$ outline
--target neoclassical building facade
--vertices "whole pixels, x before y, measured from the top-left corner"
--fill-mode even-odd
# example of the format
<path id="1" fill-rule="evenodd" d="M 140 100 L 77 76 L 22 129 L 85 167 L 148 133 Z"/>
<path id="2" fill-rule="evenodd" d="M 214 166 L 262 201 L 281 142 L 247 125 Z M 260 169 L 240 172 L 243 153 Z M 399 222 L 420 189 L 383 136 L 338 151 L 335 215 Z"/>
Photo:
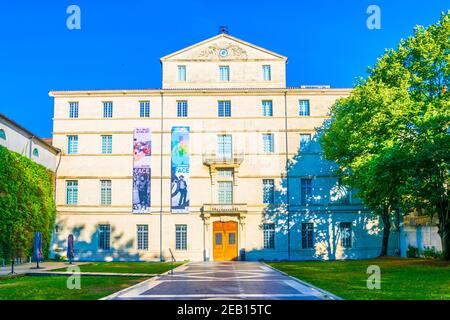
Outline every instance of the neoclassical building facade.
<path id="1" fill-rule="evenodd" d="M 369 258 L 378 255 L 381 241 L 378 218 L 340 184 L 333 172 L 334 164 L 323 159 L 316 132 L 327 118 L 331 106 L 336 100 L 349 94 L 350 90 L 321 87 L 286 87 L 286 57 L 225 34 L 221 34 L 161 58 L 162 70 L 162 89 L 59 91 L 49 92 L 54 99 L 53 145 L 62 150 L 56 186 L 57 218 L 52 249 L 54 254 L 65 255 L 68 234 L 74 234 L 76 260 L 150 260 L 169 259 L 171 251 L 177 260 L 277 260 Z M 398 248 L 398 239 L 394 230 L 391 240 L 391 253 Z"/>

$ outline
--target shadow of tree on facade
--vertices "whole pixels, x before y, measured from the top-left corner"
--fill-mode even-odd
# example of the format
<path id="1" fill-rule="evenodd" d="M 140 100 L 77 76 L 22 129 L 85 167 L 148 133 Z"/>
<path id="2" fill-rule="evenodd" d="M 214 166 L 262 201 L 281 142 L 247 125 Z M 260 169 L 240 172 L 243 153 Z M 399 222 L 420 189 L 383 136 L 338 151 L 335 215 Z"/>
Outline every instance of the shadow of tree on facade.
<path id="1" fill-rule="evenodd" d="M 381 220 L 366 207 L 340 184 L 335 174 L 337 167 L 334 163 L 323 158 L 319 142 L 319 136 L 317 133 L 306 148 L 298 149 L 295 156 L 289 162 L 287 175 L 283 176 L 279 185 L 275 188 L 273 204 L 267 205 L 261 218 L 261 234 L 266 223 L 272 223 L 275 228 L 275 250 L 267 249 L 253 249 L 247 252 L 247 257 L 252 260 L 260 256 L 270 260 L 327 260 L 372 258 L 378 256 L 381 246 L 382 230 L 379 226 Z M 313 224 L 312 245 L 302 244 L 302 224 Z M 340 223 L 346 223 L 351 225 L 350 242 L 343 246 L 343 237 Z M 393 254 L 398 242 L 397 234 L 394 229 L 390 241 L 390 253 Z M 288 218 L 287 212 L 288 208 L 290 213 Z"/>

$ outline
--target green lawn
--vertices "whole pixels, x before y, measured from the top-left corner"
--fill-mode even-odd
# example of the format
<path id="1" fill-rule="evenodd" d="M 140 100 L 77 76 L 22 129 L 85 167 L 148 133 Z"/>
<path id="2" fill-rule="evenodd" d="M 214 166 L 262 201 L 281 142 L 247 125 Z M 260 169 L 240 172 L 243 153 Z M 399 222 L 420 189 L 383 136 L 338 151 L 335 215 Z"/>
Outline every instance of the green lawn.
<path id="1" fill-rule="evenodd" d="M 113 277 L 81 276 L 81 290 L 75 289 L 69 290 L 66 283 L 69 277 L 64 276 L 20 276 L 18 277 L 0 277 L 0 300 L 93 300 L 101 298 L 145 280 L 148 278 L 134 277 Z"/>
<path id="2" fill-rule="evenodd" d="M 375 299 L 387 300 L 396 299 L 404 300 L 409 299 L 450 299 L 450 262 L 432 260 L 391 258 L 379 258 L 381 259 L 344 261 L 308 262 L 274 262 L 268 264 L 295 277 L 319 287 L 345 299 L 354 299 L 358 300 Z M 366 272 L 369 265 L 378 265 L 381 270 L 381 290 L 368 290 L 365 282 L 369 276 Z"/>
<path id="3" fill-rule="evenodd" d="M 81 265 L 80 268 L 81 272 L 103 272 L 126 273 L 138 273 L 155 274 L 159 274 L 171 270 L 172 266 L 170 262 L 94 262 L 89 264 Z M 174 263 L 174 268 L 182 264 L 182 262 L 177 262 L 179 263 Z M 66 271 L 66 268 L 60 268 L 62 269 L 52 270 L 53 271 Z"/>

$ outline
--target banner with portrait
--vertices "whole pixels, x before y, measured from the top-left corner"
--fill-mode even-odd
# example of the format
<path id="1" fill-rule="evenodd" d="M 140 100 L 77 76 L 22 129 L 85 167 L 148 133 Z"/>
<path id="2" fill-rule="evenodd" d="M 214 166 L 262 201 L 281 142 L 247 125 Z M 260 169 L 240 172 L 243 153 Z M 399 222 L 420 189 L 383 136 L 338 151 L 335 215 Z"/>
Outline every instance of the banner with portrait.
<path id="1" fill-rule="evenodd" d="M 189 191 L 190 166 L 189 151 L 189 139 L 190 127 L 172 127 L 171 150 L 171 213 L 188 213 L 189 211 L 190 196 Z"/>
<path id="2" fill-rule="evenodd" d="M 133 151 L 133 213 L 150 213 L 151 201 L 151 132 L 150 128 L 134 128 Z"/>

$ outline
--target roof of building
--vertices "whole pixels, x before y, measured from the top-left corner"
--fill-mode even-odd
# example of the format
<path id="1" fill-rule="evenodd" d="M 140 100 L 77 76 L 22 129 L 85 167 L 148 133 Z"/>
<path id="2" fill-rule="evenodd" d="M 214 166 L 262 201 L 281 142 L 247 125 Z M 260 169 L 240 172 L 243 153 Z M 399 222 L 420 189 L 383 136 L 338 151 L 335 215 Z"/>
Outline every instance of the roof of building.
<path id="1" fill-rule="evenodd" d="M 34 142 L 40 145 L 50 151 L 56 154 L 60 152 L 60 149 L 54 147 L 49 143 L 43 139 L 39 137 L 27 129 L 16 122 L 9 118 L 5 115 L 1 113 L 0 114 L 0 122 L 2 122 L 15 129 L 15 130 L 20 132 L 21 134 L 29 139 L 33 139 Z"/>

